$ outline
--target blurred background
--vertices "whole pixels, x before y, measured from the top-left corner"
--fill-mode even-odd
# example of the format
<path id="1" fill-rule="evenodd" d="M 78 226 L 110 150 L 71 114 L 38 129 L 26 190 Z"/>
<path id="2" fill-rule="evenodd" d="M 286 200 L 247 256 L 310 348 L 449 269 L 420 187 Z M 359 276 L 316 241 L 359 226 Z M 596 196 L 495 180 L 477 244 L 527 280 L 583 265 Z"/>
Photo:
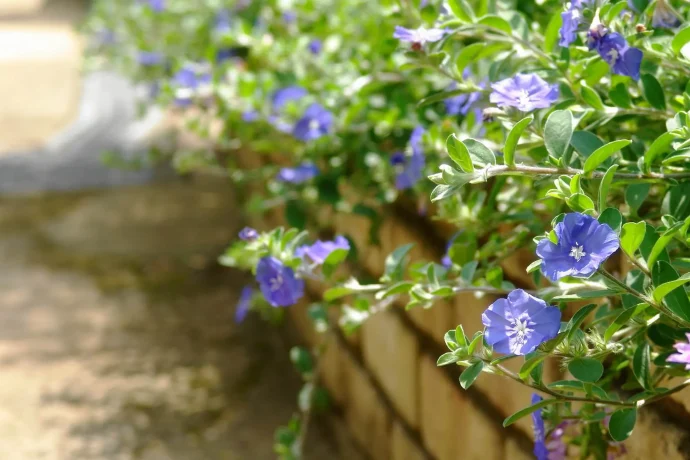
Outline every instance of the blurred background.
<path id="1" fill-rule="evenodd" d="M 81 71 L 84 44 L 76 28 L 90 7 L 86 0 L 0 0 L 0 305 L 0 459 L 273 459 L 274 431 L 295 412 L 300 381 L 287 358 L 293 338 L 288 330 L 259 334 L 259 320 L 251 316 L 241 328 L 232 320 L 243 275 L 217 266 L 216 259 L 241 226 L 230 186 L 217 178 L 197 176 L 181 178 L 164 169 L 130 171 L 105 167 L 102 152 L 115 149 L 123 153 L 142 151 L 168 123 L 165 114 L 154 108 L 142 118 L 136 118 L 137 88 L 118 75 L 101 72 L 88 74 Z M 311 422 L 307 458 L 361 458 L 336 416 Z"/>

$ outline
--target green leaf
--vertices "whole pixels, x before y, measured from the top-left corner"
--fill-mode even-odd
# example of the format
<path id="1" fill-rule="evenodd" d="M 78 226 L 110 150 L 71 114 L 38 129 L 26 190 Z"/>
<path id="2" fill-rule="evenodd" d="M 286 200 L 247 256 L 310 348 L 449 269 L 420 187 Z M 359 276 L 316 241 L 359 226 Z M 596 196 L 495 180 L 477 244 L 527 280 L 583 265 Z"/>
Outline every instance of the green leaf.
<path id="1" fill-rule="evenodd" d="M 644 342 L 637 347 L 633 357 L 633 372 L 636 378 L 642 387 L 647 390 L 652 390 L 653 386 L 650 373 L 650 348 L 648 343 Z"/>
<path id="2" fill-rule="evenodd" d="M 661 302 L 670 292 L 679 287 L 690 281 L 690 273 L 686 273 L 676 280 L 667 282 L 662 284 L 654 289 L 653 293 L 653 297 L 656 302 Z"/>
<path id="3" fill-rule="evenodd" d="M 583 83 L 580 90 L 581 94 L 583 100 L 592 107 L 597 110 L 604 110 L 605 108 L 601 98 L 597 92 L 593 89 Z"/>
<path id="4" fill-rule="evenodd" d="M 601 181 L 599 188 L 599 193 L 598 202 L 600 211 L 606 208 L 606 203 L 609 189 L 614 177 L 616 171 L 619 165 L 612 165 L 607 171 Z"/>
<path id="5" fill-rule="evenodd" d="M 529 265 L 526 270 L 527 273 L 531 273 L 539 269 L 542 263 L 542 259 L 538 259 L 530 264 Z"/>
<path id="6" fill-rule="evenodd" d="M 690 322 L 690 301 L 687 294 L 682 286 L 672 289 L 664 298 L 664 301 L 669 310 L 685 321 Z M 652 279 L 654 286 L 659 287 L 666 283 L 675 281 L 679 279 L 678 273 L 675 270 L 668 262 L 660 260 L 652 267 Z"/>
<path id="7" fill-rule="evenodd" d="M 548 356 L 544 354 L 540 354 L 527 359 L 520 369 L 519 374 L 520 378 L 524 381 L 528 378 L 532 370 L 545 360 L 545 358 Z"/>
<path id="8" fill-rule="evenodd" d="M 456 68 L 459 75 L 462 75 L 465 68 L 469 64 L 476 59 L 480 52 L 486 48 L 487 44 L 485 43 L 474 43 L 469 45 L 462 48 L 458 54 L 456 61 Z"/>
<path id="9" fill-rule="evenodd" d="M 451 134 L 446 141 L 446 145 L 447 151 L 451 159 L 465 172 L 470 173 L 474 171 L 472 160 L 468 149 L 463 142 L 458 139 L 455 134 Z"/>
<path id="10" fill-rule="evenodd" d="M 646 168 L 650 168 L 658 156 L 669 151 L 674 140 L 678 138 L 678 134 L 670 132 L 666 132 L 656 138 L 644 155 L 644 164 Z"/>
<path id="11" fill-rule="evenodd" d="M 587 159 L 595 151 L 600 147 L 604 146 L 604 142 L 596 135 L 588 131 L 575 131 L 572 136 L 571 140 L 571 144 L 583 159 Z"/>
<path id="12" fill-rule="evenodd" d="M 522 134 L 527 127 L 534 119 L 533 115 L 531 115 L 522 119 L 515 124 L 510 131 L 507 136 L 504 148 L 504 163 L 509 166 L 515 165 L 514 156 L 517 145 Z"/>
<path id="13" fill-rule="evenodd" d="M 623 219 L 621 213 L 615 208 L 607 208 L 599 215 L 598 221 L 603 224 L 607 224 L 612 230 L 618 234 L 622 233 L 621 232 L 622 224 Z"/>
<path id="14" fill-rule="evenodd" d="M 471 158 L 474 165 L 481 168 L 487 165 L 496 165 L 496 158 L 493 152 L 483 144 L 475 139 L 470 138 L 463 141 L 463 142 L 469 152 Z"/>
<path id="15" fill-rule="evenodd" d="M 595 150 L 586 160 L 584 166 L 584 171 L 586 175 L 592 172 L 602 163 L 615 153 L 619 151 L 631 143 L 631 140 L 618 140 L 609 143 Z"/>
<path id="16" fill-rule="evenodd" d="M 461 272 L 461 277 L 465 282 L 470 283 L 472 282 L 479 262 L 474 260 L 467 263 L 462 267 Z"/>
<path id="17" fill-rule="evenodd" d="M 646 199 L 648 195 L 651 186 L 647 183 L 635 183 L 630 185 L 626 188 L 625 197 L 626 202 L 630 208 L 632 213 L 636 214 L 638 209 Z"/>
<path id="18" fill-rule="evenodd" d="M 569 340 L 572 339 L 576 332 L 589 314 L 596 308 L 599 306 L 595 304 L 588 304 L 580 309 L 576 312 L 568 323 L 566 328 L 568 332 L 567 337 Z"/>
<path id="19" fill-rule="evenodd" d="M 451 10 L 456 17 L 465 22 L 469 22 L 470 23 L 475 21 L 474 12 L 472 8 L 466 0 L 449 0 L 448 4 Z"/>
<path id="20" fill-rule="evenodd" d="M 608 394 L 600 387 L 589 383 L 585 385 L 583 382 L 571 380 L 563 380 L 550 383 L 548 388 L 553 388 L 566 391 L 575 391 L 586 392 L 587 390 L 586 385 L 591 387 L 591 392 L 598 398 L 602 400 L 609 400 L 610 398 Z"/>
<path id="21" fill-rule="evenodd" d="M 623 225 L 620 240 L 621 247 L 628 255 L 633 256 L 643 241 L 646 231 L 646 224 L 643 222 L 638 222 L 636 223 L 630 222 Z"/>
<path id="22" fill-rule="evenodd" d="M 449 185 L 437 185 L 433 190 L 430 196 L 430 201 L 432 202 L 439 201 L 454 195 L 462 188 L 456 185 L 451 186 Z"/>
<path id="23" fill-rule="evenodd" d="M 287 222 L 289 226 L 294 227 L 298 229 L 304 229 L 306 225 L 306 213 L 303 205 L 300 201 L 294 200 L 289 200 L 285 206 L 285 217 Z"/>
<path id="24" fill-rule="evenodd" d="M 555 296 L 552 300 L 555 301 L 561 301 L 568 302 L 573 301 L 608 297 L 612 295 L 620 294 L 620 291 L 616 290 L 606 289 L 600 289 L 602 290 L 580 291 L 570 294 L 564 294 Z"/>
<path id="25" fill-rule="evenodd" d="M 637 413 L 635 409 L 621 409 L 614 412 L 611 416 L 608 427 L 611 438 L 616 441 L 621 442 L 627 439 L 631 435 L 635 425 Z"/>
<path id="26" fill-rule="evenodd" d="M 647 258 L 647 263 L 649 267 L 653 266 L 666 247 L 683 226 L 683 222 L 678 222 L 673 226 L 665 231 L 657 240 L 652 248 L 651 252 Z"/>
<path id="27" fill-rule="evenodd" d="M 596 359 L 588 358 L 574 358 L 568 365 L 569 372 L 578 380 L 583 382 L 594 383 L 598 381 L 603 374 L 604 369 L 602 363 Z"/>
<path id="28" fill-rule="evenodd" d="M 482 17 L 478 22 L 478 23 L 503 32 L 507 35 L 512 36 L 512 29 L 510 23 L 501 17 L 492 15 Z"/>
<path id="29" fill-rule="evenodd" d="M 400 281 L 388 287 L 386 290 L 377 293 L 376 298 L 380 300 L 381 299 L 394 295 L 404 293 L 408 293 L 410 289 L 414 286 L 414 283 L 407 281 Z"/>
<path id="30" fill-rule="evenodd" d="M 330 276 L 340 263 L 342 263 L 347 257 L 350 249 L 334 249 L 326 258 L 322 266 L 322 272 L 326 277 L 330 277 Z"/>
<path id="31" fill-rule="evenodd" d="M 543 50 L 547 53 L 551 53 L 559 39 L 560 29 L 562 25 L 562 18 L 560 14 L 554 14 L 551 18 L 544 33 L 544 39 Z"/>
<path id="32" fill-rule="evenodd" d="M 411 243 L 396 248 L 392 253 L 388 255 L 385 261 L 385 266 L 384 275 L 381 281 L 386 282 L 395 281 L 402 277 L 402 268 L 404 259 L 415 244 Z"/>
<path id="33" fill-rule="evenodd" d="M 580 193 L 576 193 L 565 200 L 569 207 L 575 211 L 582 212 L 588 210 L 594 210 L 595 205 L 591 198 L 584 194 Z"/>
<path id="34" fill-rule="evenodd" d="M 661 110 L 666 110 L 666 104 L 664 92 L 662 86 L 654 76 L 650 74 L 642 74 L 640 78 L 642 86 L 642 91 L 645 98 L 651 106 Z"/>
<path id="35" fill-rule="evenodd" d="M 550 114 L 546 122 L 544 130 L 544 138 L 545 146 L 550 155 L 558 159 L 562 158 L 566 158 L 573 132 L 573 118 L 572 113 L 568 110 L 556 110 Z"/>
<path id="36" fill-rule="evenodd" d="M 676 33 L 671 42 L 671 47 L 675 54 L 680 54 L 682 47 L 690 41 L 690 27 L 686 27 Z"/>
<path id="37" fill-rule="evenodd" d="M 480 360 L 481 361 L 477 361 L 463 371 L 460 376 L 459 379 L 460 384 L 463 389 L 468 389 L 474 382 L 482 371 L 483 370 L 484 362 Z"/>
<path id="38" fill-rule="evenodd" d="M 605 342 L 609 342 L 615 333 L 622 327 L 627 324 L 630 319 L 634 317 L 643 311 L 647 308 L 647 304 L 639 304 L 633 307 L 627 308 L 621 312 L 606 330 L 604 336 Z"/>
<path id="39" fill-rule="evenodd" d="M 557 399 L 544 399 L 528 407 L 521 409 L 505 419 L 503 422 L 504 427 L 511 425 L 522 418 L 538 410 L 553 404 L 558 404 L 564 402 L 564 401 Z"/>
<path id="40" fill-rule="evenodd" d="M 468 347 L 468 352 L 467 350 L 468 355 L 472 355 L 478 345 L 482 340 L 483 336 L 483 332 L 477 331 L 479 332 L 476 332 L 474 337 L 470 343 Z"/>
<path id="41" fill-rule="evenodd" d="M 458 325 L 455 330 L 455 339 L 459 346 L 466 346 L 467 344 L 467 338 L 463 328 L 462 325 Z"/>
<path id="42" fill-rule="evenodd" d="M 619 83 L 609 91 L 609 97 L 614 104 L 618 107 L 629 109 L 633 105 L 627 88 L 623 83 Z"/>
<path id="43" fill-rule="evenodd" d="M 331 288 L 324 292 L 323 297 L 325 301 L 329 302 L 348 295 L 354 292 L 352 289 L 342 286 L 338 286 Z"/>
<path id="44" fill-rule="evenodd" d="M 456 332 L 455 330 L 448 330 L 444 336 L 444 341 L 447 347 L 452 351 L 456 350 L 459 346 L 455 336 Z"/>
<path id="45" fill-rule="evenodd" d="M 292 347 L 289 354 L 291 361 L 300 374 L 307 375 L 311 373 L 314 367 L 314 362 L 312 357 L 308 350 L 302 347 Z"/>
<path id="46" fill-rule="evenodd" d="M 437 366 L 444 366 L 450 364 L 455 363 L 461 359 L 458 356 L 452 352 L 447 352 L 440 356 L 437 361 Z"/>
<path id="47" fill-rule="evenodd" d="M 646 230 L 644 238 L 642 243 L 639 248 L 641 255 L 646 259 L 650 256 L 654 246 L 659 238 L 659 236 L 656 232 L 655 228 L 650 225 L 651 224 L 646 224 Z M 657 258 L 658 260 L 662 260 L 667 262 L 671 262 L 670 261 L 667 251 L 663 250 Z M 650 269 L 653 267 L 649 267 Z"/>

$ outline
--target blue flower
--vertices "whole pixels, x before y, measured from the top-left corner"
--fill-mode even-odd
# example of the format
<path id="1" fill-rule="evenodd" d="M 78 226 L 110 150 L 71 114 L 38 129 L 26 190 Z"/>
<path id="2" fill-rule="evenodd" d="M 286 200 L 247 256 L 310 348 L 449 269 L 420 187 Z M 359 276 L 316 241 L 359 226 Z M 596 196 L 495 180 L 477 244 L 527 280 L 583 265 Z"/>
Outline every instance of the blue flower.
<path id="1" fill-rule="evenodd" d="M 295 21 L 297 16 L 297 14 L 291 11 L 287 11 L 282 14 L 283 21 L 287 24 L 291 24 Z"/>
<path id="2" fill-rule="evenodd" d="M 577 37 L 576 33 L 582 19 L 582 14 L 581 10 L 584 5 L 590 3 L 592 0 L 575 0 L 570 3 L 568 8 L 565 12 L 561 13 L 562 21 L 562 25 L 559 31 L 560 36 L 559 43 L 560 46 L 565 47 L 569 46 Z"/>
<path id="3" fill-rule="evenodd" d="M 546 445 L 546 434 L 544 421 L 542 415 L 542 409 L 538 409 L 532 413 L 533 428 L 534 434 L 534 448 L 533 452 L 537 460 L 549 460 L 549 451 Z M 533 394 L 532 397 L 531 404 L 533 405 L 543 400 L 538 394 Z"/>
<path id="4" fill-rule="evenodd" d="M 247 110 L 242 113 L 241 117 L 243 121 L 250 123 L 257 121 L 260 117 L 259 113 L 257 111 L 253 110 Z"/>
<path id="5" fill-rule="evenodd" d="M 421 179 L 425 165 L 425 158 L 422 146 L 422 137 L 425 131 L 423 127 L 417 126 L 412 132 L 409 143 L 412 151 L 411 155 L 407 157 L 401 152 L 393 154 L 390 161 L 397 171 L 395 182 L 396 189 L 401 190 L 405 190 L 411 188 Z"/>
<path id="6" fill-rule="evenodd" d="M 319 55 L 322 50 L 323 45 L 321 40 L 317 39 L 313 39 L 309 44 L 308 47 L 311 53 L 315 55 Z"/>
<path id="7" fill-rule="evenodd" d="M 634 80 L 638 80 L 640 75 L 640 66 L 643 55 L 642 50 L 630 46 L 624 37 L 618 33 L 614 32 L 610 32 L 600 24 L 593 24 L 588 34 L 588 45 L 590 49 L 595 49 L 600 55 L 610 66 L 614 74 L 629 76 Z"/>
<path id="8" fill-rule="evenodd" d="M 537 246 L 536 253 L 542 260 L 541 269 L 545 276 L 551 280 L 555 281 L 566 276 L 586 278 L 592 275 L 608 257 L 612 255 L 619 247 L 619 238 L 609 225 L 600 223 L 591 216 L 579 213 L 568 213 L 562 221 L 556 224 L 554 230 L 559 242 L 555 244 L 547 238 L 540 240 Z"/>
<path id="9" fill-rule="evenodd" d="M 492 92 L 490 95 L 490 102 L 495 103 L 500 107 L 514 107 L 523 112 L 530 112 L 536 109 L 547 108 L 551 106 L 558 98 L 559 93 L 557 85 L 551 85 L 535 74 L 518 74 L 510 78 L 491 84 Z"/>
<path id="10" fill-rule="evenodd" d="M 164 11 L 165 10 L 165 6 L 166 0 L 148 0 L 148 4 L 151 9 L 155 12 L 159 13 Z"/>
<path id="11" fill-rule="evenodd" d="M 268 115 L 267 121 L 279 131 L 287 134 L 292 133 L 293 129 L 293 125 L 283 119 L 279 116 L 275 115 Z"/>
<path id="12" fill-rule="evenodd" d="M 670 29 L 678 27 L 681 23 L 680 19 L 673 10 L 666 0 L 657 0 L 657 1 L 652 18 L 652 26 L 656 28 L 668 28 Z"/>
<path id="13" fill-rule="evenodd" d="M 278 90 L 275 92 L 272 98 L 272 103 L 274 111 L 280 111 L 286 104 L 290 102 L 299 100 L 306 96 L 307 92 L 304 88 L 297 86 L 289 86 Z"/>
<path id="14" fill-rule="evenodd" d="M 393 37 L 403 41 L 421 45 L 430 42 L 436 42 L 442 39 L 446 32 L 442 29 L 435 28 L 427 29 L 423 27 L 419 27 L 418 29 L 409 29 L 399 26 L 395 26 Z"/>
<path id="15" fill-rule="evenodd" d="M 301 118 L 295 125 L 293 131 L 293 136 L 298 139 L 304 141 L 314 140 L 326 135 L 330 132 L 333 120 L 332 114 L 320 105 L 315 103 L 308 107 Z"/>
<path id="16" fill-rule="evenodd" d="M 481 97 L 481 92 L 478 91 L 469 93 L 461 94 L 449 98 L 444 101 L 447 115 L 467 115 L 472 108 L 472 107 Z M 457 83 L 452 83 L 447 90 L 455 90 L 457 87 Z"/>
<path id="17" fill-rule="evenodd" d="M 507 354 L 524 355 L 533 351 L 542 343 L 555 337 L 558 333 L 560 327 L 561 311 L 557 308 L 549 305 L 544 301 L 532 296 L 523 290 L 517 289 L 509 293 L 507 299 L 497 299 L 482 315 L 482 323 L 487 327 L 484 336 L 487 343 L 493 346 L 495 351 Z"/>
<path id="18" fill-rule="evenodd" d="M 253 294 L 253 288 L 249 286 L 245 286 L 242 290 L 240 296 L 235 312 L 235 316 L 234 318 L 236 323 L 240 323 L 243 322 L 251 307 L 251 301 Z"/>
<path id="19" fill-rule="evenodd" d="M 256 279 L 259 284 L 261 292 L 270 305 L 277 307 L 286 307 L 295 304 L 304 294 L 304 281 L 296 277 L 294 272 L 290 267 L 286 267 L 281 261 L 273 257 L 268 256 L 262 258 L 257 265 L 256 272 Z"/>
<path id="20" fill-rule="evenodd" d="M 138 63 L 143 66 L 154 66 L 163 63 L 164 59 L 163 54 L 158 52 L 153 51 L 139 51 L 137 58 Z"/>
<path id="21" fill-rule="evenodd" d="M 239 48 L 232 48 L 224 47 L 226 48 L 221 48 L 217 50 L 216 55 L 216 63 L 220 63 L 224 62 L 233 58 L 237 58 L 241 56 Z"/>
<path id="22" fill-rule="evenodd" d="M 458 231 L 453 235 L 451 237 L 446 244 L 445 253 L 442 259 L 441 258 L 441 263 L 444 267 L 449 268 L 452 266 L 452 261 L 450 257 L 450 249 L 459 235 L 460 235 L 462 231 Z"/>
<path id="23" fill-rule="evenodd" d="M 310 246 L 305 245 L 297 249 L 296 254 L 299 257 L 306 255 L 314 262 L 321 265 L 331 253 L 337 249 L 343 249 L 348 250 L 351 248 L 348 240 L 342 236 L 338 235 L 334 241 L 324 241 L 318 240 Z"/>
<path id="24" fill-rule="evenodd" d="M 226 33 L 231 31 L 231 22 L 230 24 L 231 19 L 230 12 L 226 9 L 221 9 L 216 15 L 214 29 L 217 33 L 222 33 L 220 34 Z"/>
<path id="25" fill-rule="evenodd" d="M 244 227 L 239 233 L 238 235 L 241 240 L 248 241 L 254 241 L 258 236 L 258 232 L 256 229 L 249 227 Z"/>
<path id="26" fill-rule="evenodd" d="M 191 103 L 194 96 L 202 89 L 209 86 L 211 82 L 211 75 L 207 71 L 205 67 L 197 64 L 187 64 L 173 76 L 172 84 L 175 89 L 175 103 L 179 106 L 187 106 Z"/>
<path id="27" fill-rule="evenodd" d="M 319 174 L 319 169 L 314 164 L 308 163 L 304 163 L 294 168 L 282 168 L 276 177 L 278 181 L 299 184 L 305 182 L 315 177 Z"/>

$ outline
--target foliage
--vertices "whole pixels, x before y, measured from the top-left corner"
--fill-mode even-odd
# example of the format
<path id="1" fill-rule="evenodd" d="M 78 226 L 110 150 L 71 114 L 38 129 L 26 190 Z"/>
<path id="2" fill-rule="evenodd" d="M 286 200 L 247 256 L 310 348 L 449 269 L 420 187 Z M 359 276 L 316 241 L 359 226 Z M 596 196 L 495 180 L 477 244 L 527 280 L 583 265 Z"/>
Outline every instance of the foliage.
<path id="1" fill-rule="evenodd" d="M 690 110 L 688 5 L 664 0 L 591 0 L 519 2 L 514 0 L 382 1 L 351 0 L 234 2 L 230 1 L 138 0 L 127 3 L 97 2 L 85 28 L 92 40 L 89 66 L 113 65 L 156 90 L 151 100 L 186 116 L 189 128 L 213 141 L 216 151 L 175 151 L 170 160 L 182 170 L 213 168 L 252 188 L 251 213 L 282 205 L 292 230 L 277 229 L 244 237 L 222 255 L 221 263 L 254 271 L 269 257 L 273 268 L 269 275 L 256 274 L 261 293 L 244 295 L 238 320 L 250 309 L 272 318 L 282 310 L 275 307 L 302 297 L 300 278 L 327 288 L 309 311 L 317 332 L 352 331 L 377 312 L 400 305 L 426 309 L 462 293 L 500 296 L 483 315 L 484 331 L 464 331 L 461 325 L 444 336 L 448 350 L 437 363 L 463 367 L 459 384 L 466 390 L 485 372 L 516 381 L 544 395 L 504 421 L 506 426 L 529 414 L 544 431 L 537 439 L 535 454 L 576 444 L 584 459 L 621 451 L 620 443 L 632 434 L 639 409 L 687 387 L 689 357 L 685 334 L 690 332 L 689 259 Z M 358 249 L 345 239 L 307 244 L 307 229 L 320 232 L 317 210 L 359 214 L 372 220 L 372 242 L 376 242 L 380 206 L 395 202 L 408 206 L 418 203 L 420 213 L 458 226 L 442 261 L 408 263 L 409 244 L 389 254 L 381 277 L 373 284 L 346 275 Z M 277 434 L 277 451 L 285 458 L 298 458 L 318 384 L 318 350 L 290 354 L 305 379 L 298 416 Z M 505 259 L 518 251 L 533 251 L 532 286 L 517 286 L 502 272 Z M 543 376 L 544 360 L 556 360 L 569 374 L 568 379 L 549 383 Z M 507 359 L 523 362 L 519 373 L 506 368 Z M 222 121 L 221 130 L 211 130 L 211 121 Z M 259 161 L 246 164 L 247 151 Z"/>

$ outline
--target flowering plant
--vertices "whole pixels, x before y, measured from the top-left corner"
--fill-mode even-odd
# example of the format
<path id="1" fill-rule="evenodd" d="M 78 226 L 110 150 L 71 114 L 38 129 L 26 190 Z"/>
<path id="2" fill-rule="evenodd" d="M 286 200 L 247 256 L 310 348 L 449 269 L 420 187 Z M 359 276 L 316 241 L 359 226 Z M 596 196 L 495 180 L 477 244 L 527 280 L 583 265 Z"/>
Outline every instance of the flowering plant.
<path id="1" fill-rule="evenodd" d="M 689 386 L 690 301 L 684 285 L 690 280 L 690 201 L 690 96 L 686 74 L 690 64 L 690 27 L 684 28 L 690 7 L 667 0 L 500 2 L 477 0 L 370 2 L 364 0 L 309 2 L 209 2 L 201 6 L 183 1 L 134 1 L 124 13 L 109 2 L 98 3 L 87 29 L 102 40 L 94 45 L 93 64 L 106 59 L 160 90 L 155 97 L 192 117 L 194 129 L 213 138 L 217 150 L 197 152 L 196 161 L 186 152 L 173 152 L 175 165 L 220 169 L 239 183 L 252 179 L 258 186 L 249 207 L 255 212 L 282 205 L 290 228 L 261 232 L 247 228 L 221 258 L 221 263 L 253 271 L 258 288 L 243 291 L 236 318 L 242 320 L 250 309 L 271 317 L 315 292 L 323 293 L 309 311 L 318 332 L 352 331 L 373 315 L 402 302 L 409 308 L 425 308 L 463 293 L 496 297 L 480 318 L 485 329 L 466 332 L 462 325 L 444 335 L 449 351 L 438 358 L 438 366 L 461 365 L 460 385 L 467 389 L 484 373 L 516 381 L 539 394 L 504 422 L 505 426 L 531 414 L 535 428 L 535 454 L 539 459 L 563 458 L 576 448 L 582 457 L 602 458 L 622 452 L 641 409 Z M 381 205 L 418 208 L 416 213 L 448 222 L 461 229 L 449 239 L 444 259 L 407 264 L 411 245 L 399 246 L 387 257 L 383 274 L 374 284 L 346 275 L 358 252 L 351 234 L 309 244 L 309 230 L 331 230 L 316 217 L 324 206 L 338 213 L 359 213 L 379 223 Z M 318 389 L 318 357 L 298 348 L 292 355 L 305 379 L 302 415 L 282 431 L 277 450 L 287 458 L 300 455 L 305 423 Z M 517 253 L 530 256 L 529 279 L 505 273 L 506 260 Z M 569 377 L 549 382 L 542 371 L 547 361 L 557 361 Z M 242 151 L 263 157 L 262 166 L 243 170 Z M 222 130 L 213 135 L 204 123 L 222 119 Z M 338 309 L 337 322 L 327 311 L 327 305 Z M 521 361 L 518 371 L 509 369 L 508 362 Z"/>

